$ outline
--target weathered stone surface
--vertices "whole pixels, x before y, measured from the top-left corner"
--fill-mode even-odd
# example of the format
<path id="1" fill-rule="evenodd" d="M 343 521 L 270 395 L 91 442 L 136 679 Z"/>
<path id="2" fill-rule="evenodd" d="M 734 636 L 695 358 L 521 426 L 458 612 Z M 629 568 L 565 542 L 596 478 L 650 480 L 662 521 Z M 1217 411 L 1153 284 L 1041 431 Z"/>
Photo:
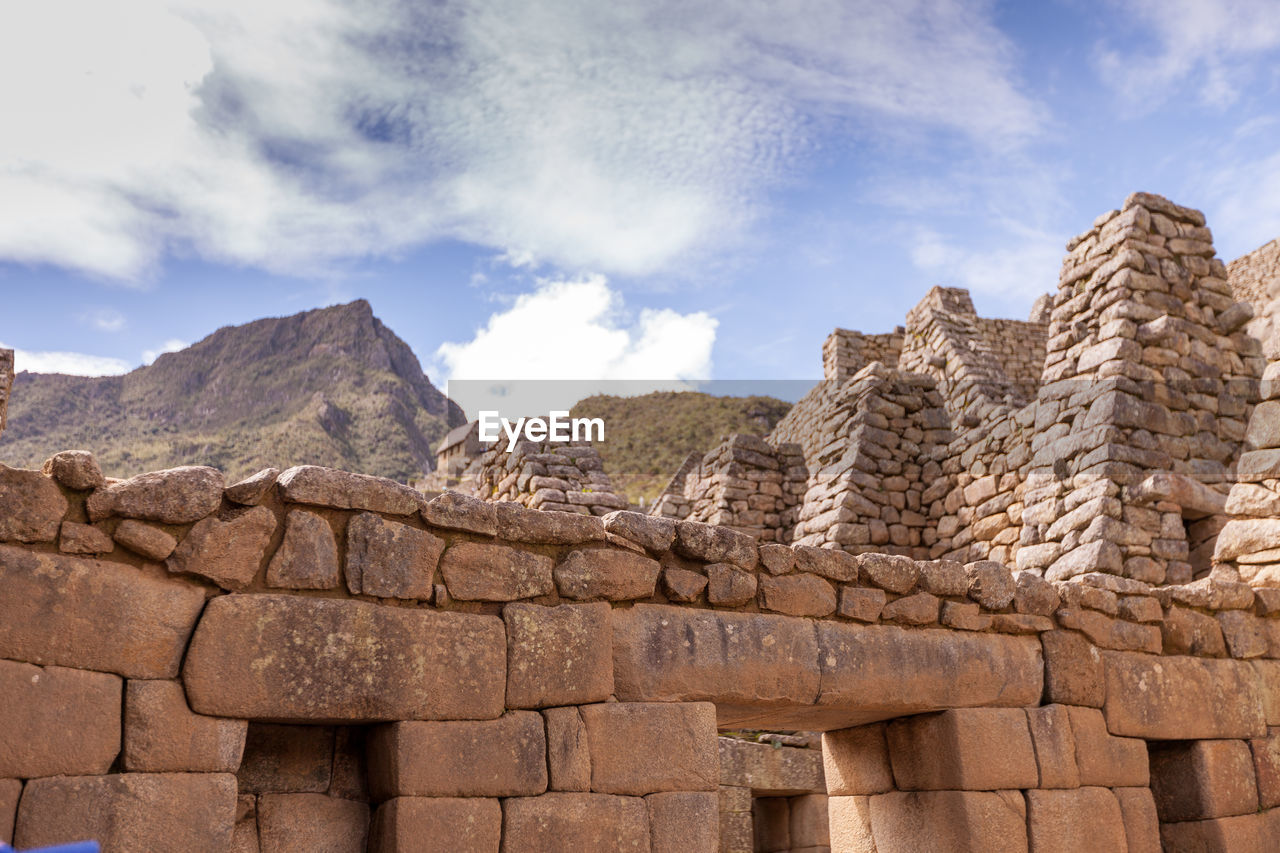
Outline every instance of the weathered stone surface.
<path id="1" fill-rule="evenodd" d="M 718 799 L 716 794 L 700 792 L 665 792 L 648 795 L 645 799 L 648 805 L 652 853 L 715 853 L 719 848 L 718 817 Z"/>
<path id="2" fill-rule="evenodd" d="M 498 799 L 482 798 L 444 798 L 400 797 L 389 800 L 379 806 L 373 820 L 368 849 L 370 853 L 498 853 L 502 830 L 502 812 Z"/>
<path id="3" fill-rule="evenodd" d="M 165 531 L 144 522 L 133 519 L 123 519 L 117 526 L 113 534 L 116 542 L 150 560 L 162 561 L 168 558 L 177 547 L 177 539 Z"/>
<path id="4" fill-rule="evenodd" d="M 1153 797 L 1148 787 L 1129 787 L 1112 789 L 1121 809 L 1127 846 L 1127 853 L 1161 853 L 1160 828 Z"/>
<path id="5" fill-rule="evenodd" d="M 1142 739 L 1115 736 L 1109 733 L 1102 712 L 1094 708 L 1067 706 L 1075 749 L 1075 758 L 1081 785 L 1111 787 L 1144 787 L 1149 783 L 1147 745 Z"/>
<path id="6" fill-rule="evenodd" d="M 1280 812 L 1273 810 L 1269 812 L 1205 820 L 1160 824 L 1160 836 L 1164 853 L 1199 853 L 1203 851 L 1265 851 L 1274 847 L 1275 839 L 1280 836 Z"/>
<path id="7" fill-rule="evenodd" d="M 1081 545 L 1057 559 L 1047 570 L 1045 576 L 1048 581 L 1066 580 L 1080 574 L 1097 571 L 1119 574 L 1122 570 L 1123 556 L 1119 546 L 1112 542 L 1103 540 Z"/>
<path id="8" fill-rule="evenodd" d="M 842 586 L 840 592 L 840 597 L 837 613 L 842 617 L 868 623 L 877 621 L 886 603 L 887 595 L 883 590 L 850 586 Z"/>
<path id="9" fill-rule="evenodd" d="M 436 612 L 387 607 L 363 602 L 268 595 L 220 597 L 211 601 L 193 637 L 183 673 L 191 707 L 198 713 L 253 719 L 322 722 L 470 718 L 495 718 L 502 713 L 506 678 L 506 644 L 502 621 L 493 616 Z"/>
<path id="10" fill-rule="evenodd" d="M 0 505 L 6 509 L 0 516 L 0 541 L 41 542 L 52 542 L 57 536 L 61 522 L 68 509 L 68 503 L 55 481 L 39 472 L 13 468 L 0 464 Z"/>
<path id="11" fill-rule="evenodd" d="M 603 516 L 603 523 L 606 531 L 632 541 L 653 553 L 663 553 L 670 550 L 676 535 L 675 522 L 671 519 L 624 510 L 617 510 Z"/>
<path id="12" fill-rule="evenodd" d="M 829 834 L 831 849 L 856 853 L 878 853 L 872 834 L 870 810 L 870 796 L 831 796 L 828 801 L 829 823 Z"/>
<path id="13" fill-rule="evenodd" d="M 670 600 L 678 602 L 694 602 L 706 587 L 708 582 L 706 576 L 693 571 L 672 566 L 663 567 L 662 576 L 662 583 L 664 591 Z"/>
<path id="14" fill-rule="evenodd" d="M 609 548 L 575 549 L 554 569 L 554 578 L 561 595 L 574 600 L 604 599 L 609 600 L 626 600 L 651 597 L 655 591 L 660 565 L 657 561 L 633 552 Z"/>
<path id="15" fill-rule="evenodd" d="M 936 624 L 939 617 L 941 602 L 937 597 L 925 592 L 918 592 L 892 601 L 885 605 L 880 614 L 882 620 L 907 625 L 927 625 Z"/>
<path id="16" fill-rule="evenodd" d="M 163 471 L 147 473 L 98 489 L 87 499 L 86 506 L 90 519 L 96 521 L 113 515 L 172 524 L 184 524 L 200 520 L 214 512 L 221 504 L 224 486 L 222 474 L 214 468 L 197 466 L 184 466 Z"/>
<path id="17" fill-rule="evenodd" d="M 1164 653 L 1170 655 L 1188 654 L 1218 657 L 1227 655 L 1220 623 L 1213 616 L 1174 605 L 1166 611 L 1160 626 Z"/>
<path id="18" fill-rule="evenodd" d="M 880 723 L 823 733 L 822 751 L 827 793 L 833 796 L 862 795 L 878 794 L 893 790 L 894 784 L 884 725 Z"/>
<path id="19" fill-rule="evenodd" d="M 818 691 L 818 648 L 813 624 L 794 618 L 642 604 L 613 613 L 615 695 L 622 701 L 715 701 L 726 715 L 730 706 L 752 709 L 811 704 Z"/>
<path id="20" fill-rule="evenodd" d="M 247 506 L 257 506 L 276 483 L 280 473 L 279 469 L 271 467 L 261 470 L 250 476 L 224 489 L 225 498 L 234 503 Z"/>
<path id="21" fill-rule="evenodd" d="M 1028 853 L 1025 801 L 1020 792 L 931 791 L 927 792 L 893 792 L 870 797 L 870 820 L 876 851 L 947 851 L 951 853 Z"/>
<path id="22" fill-rule="evenodd" d="M 0 779 L 107 773 L 120 750 L 120 714 L 121 680 L 113 675 L 50 666 L 45 668 L 23 663 L 0 661 Z"/>
<path id="23" fill-rule="evenodd" d="M 1123 817 L 1117 797 L 1105 787 L 1083 787 L 1073 790 L 1030 790 L 1026 792 L 1030 849 L 1042 853 L 1079 853 L 1084 850 L 1100 853 L 1126 853 L 1130 849 L 1127 844 Z"/>
<path id="24" fill-rule="evenodd" d="M 425 599 L 431 597 L 433 574 L 445 545 L 444 540 L 408 525 L 386 520 L 374 513 L 354 514 L 347 526 L 347 545 L 345 570 L 348 589 L 354 594 L 365 594 L 386 598 Z"/>
<path id="25" fill-rule="evenodd" d="M 58 776 L 27 781 L 18 812 L 14 836 L 16 848 L 41 847 L 94 839 L 107 851 L 228 850 L 236 817 L 237 799 L 235 777 L 229 774 L 129 774 L 79 777 Z"/>
<path id="26" fill-rule="evenodd" d="M 859 556 L 858 560 L 861 572 L 871 583 L 880 588 L 898 594 L 907 594 L 914 588 L 919 577 L 919 567 L 914 561 L 906 557 L 886 554 L 868 553 Z"/>
<path id="27" fill-rule="evenodd" d="M 1243 738 L 1261 735 L 1266 727 L 1260 689 L 1255 671 L 1234 661 L 1183 657 L 1152 657 L 1132 652 L 1103 652 L 1106 665 L 1106 701 L 1104 706 L 1108 729 L 1114 734 L 1154 740 L 1216 738 Z"/>
<path id="28" fill-rule="evenodd" d="M 507 636 L 507 681 L 506 704 L 508 708 L 536 708 L 602 702 L 613 693 L 611 609 L 606 602 L 550 607 L 522 604 L 509 604 L 502 610 Z"/>
<path id="29" fill-rule="evenodd" d="M 819 750 L 781 746 L 771 743 L 759 743 L 731 737 L 718 737 L 720 783 L 746 788 L 766 796 L 786 796 L 819 792 L 825 791 L 823 757 Z"/>
<path id="30" fill-rule="evenodd" d="M 720 780 L 720 772 L 716 731 L 716 709 L 709 703 L 639 703 L 619 702 L 581 706 L 580 711 L 586 730 L 591 760 L 591 790 L 604 793 L 640 795 L 666 791 L 715 791 Z"/>
<path id="31" fill-rule="evenodd" d="M 754 598 L 757 590 L 756 574 L 740 570 L 727 563 L 713 563 L 706 567 L 708 578 L 707 594 L 709 603 L 716 606 L 736 607 L 745 604 Z"/>
<path id="32" fill-rule="evenodd" d="M 929 629 L 908 631 L 890 626 L 861 627 L 835 623 L 818 623 L 819 660 L 822 674 L 818 705 L 846 708 L 859 715 L 876 714 L 885 717 L 949 708 L 993 706 L 1016 707 L 1038 704 L 1043 685 L 1043 664 L 1037 639 Z"/>
<path id="33" fill-rule="evenodd" d="M 1220 562 L 1234 560 L 1242 556 L 1264 551 L 1280 548 L 1280 518 L 1257 518 L 1253 519 L 1238 519 L 1227 522 L 1218 535 L 1214 553 L 1214 560 Z"/>
<path id="34" fill-rule="evenodd" d="M 795 567 L 795 550 L 790 546 L 774 543 L 769 543 L 758 546 L 758 554 L 761 564 L 771 575 L 780 575 L 788 573 Z"/>
<path id="35" fill-rule="evenodd" d="M 759 590 L 762 608 L 791 616 L 826 617 L 835 612 L 837 604 L 836 594 L 830 583 L 812 574 L 796 574 L 777 577 L 762 575 L 759 580 Z"/>
<path id="36" fill-rule="evenodd" d="M 132 678 L 171 678 L 176 676 L 183 651 L 205 600 L 202 590 L 179 579 L 151 577 L 129 566 L 54 554 L 29 552 L 14 547 L 0 546 L 0 658 L 113 672 Z"/>
<path id="37" fill-rule="evenodd" d="M 979 561 L 965 565 L 965 570 L 968 580 L 968 596 L 988 610 L 1001 610 L 1009 606 L 1014 600 L 1016 588 L 1012 575 L 1004 565 L 991 561 Z"/>
<path id="38" fill-rule="evenodd" d="M 335 733 L 332 727 L 251 723 L 248 728 L 238 775 L 239 788 L 242 792 L 259 793 L 323 793 L 331 787 L 335 747 Z"/>
<path id="39" fill-rule="evenodd" d="M 1155 800 L 1157 812 L 1162 823 L 1223 817 L 1253 813 L 1260 808 L 1252 754 L 1247 744 L 1240 740 L 1200 740 L 1180 742 L 1165 742 L 1152 745 L 1150 752 L 1151 789 Z"/>
<path id="40" fill-rule="evenodd" d="M 263 851 L 331 851 L 335 853 L 364 853 L 369 830 L 370 808 L 364 803 L 312 793 L 292 793 L 288 794 L 267 794 L 260 797 L 257 806 L 257 818 L 260 841 Z"/>
<path id="41" fill-rule="evenodd" d="M 126 692 L 123 762 L 125 770 L 136 772 L 237 772 L 244 749 L 247 726 L 246 721 L 202 716 L 190 712 L 181 683 L 174 681 L 148 680 L 130 680 Z"/>
<path id="42" fill-rule="evenodd" d="M 64 520 L 61 525 L 59 540 L 59 550 L 64 553 L 80 555 L 95 555 L 108 553 L 114 549 L 114 543 L 110 535 L 98 527 Z"/>
<path id="43" fill-rule="evenodd" d="M 451 597 L 458 600 L 511 601 L 549 594 L 554 590 L 553 561 L 550 557 L 497 544 L 466 542 L 456 542 L 445 551 L 440 561 L 440 569 Z"/>
<path id="44" fill-rule="evenodd" d="M 857 580 L 859 572 L 859 562 L 857 557 L 842 550 L 826 549 L 807 546 L 798 546 L 793 549 L 795 568 L 799 571 L 817 575 L 834 581 L 851 582 Z"/>
<path id="45" fill-rule="evenodd" d="M 498 528 L 498 538 L 519 542 L 542 544 L 581 544 L 603 540 L 605 536 L 604 522 L 598 517 L 567 512 L 534 510 L 513 502 L 500 502 L 493 505 Z"/>
<path id="46" fill-rule="evenodd" d="M 1035 788 L 1038 778 L 1036 760 L 1025 712 L 1020 709 L 1004 708 L 972 708 L 918 716 L 892 721 L 886 729 L 894 777 L 899 790 L 989 790 Z"/>
<path id="47" fill-rule="evenodd" d="M 576 706 L 544 709 L 543 713 L 546 724 L 549 790 L 586 792 L 590 790 L 591 764 L 585 725 Z"/>
<path id="48" fill-rule="evenodd" d="M 1280 728 L 1270 727 L 1266 736 L 1250 740 L 1249 744 L 1257 782 L 1259 808 L 1265 809 L 1273 808 L 1280 804 Z"/>
<path id="49" fill-rule="evenodd" d="M 240 590 L 250 585 L 260 569 L 266 549 L 276 525 L 275 514 L 266 507 L 258 506 L 226 521 L 215 518 L 207 518 L 200 521 L 193 527 L 166 563 L 170 572 L 192 574 L 207 578 L 225 589 Z"/>
<path id="50" fill-rule="evenodd" d="M 15 779 L 0 779 L 0 843 L 12 843 L 14 823 L 23 786 L 22 781 Z"/>
<path id="51" fill-rule="evenodd" d="M 97 488 L 106 484 L 106 480 L 97 461 L 92 453 L 86 450 L 69 450 L 58 453 L 43 462 L 41 471 L 68 488 L 80 491 Z"/>
<path id="52" fill-rule="evenodd" d="M 333 589 L 338 585 L 340 578 L 337 544 L 331 526 L 322 516 L 303 510 L 293 509 L 287 513 L 285 535 L 269 563 L 266 579 L 268 586 L 280 588 L 305 589 Z"/>
<path id="53" fill-rule="evenodd" d="M 542 796 L 508 800 L 503 813 L 503 841 L 505 850 L 532 853 L 561 853 L 568 850 L 651 851 L 647 807 L 643 798 L 581 793 L 549 793 Z"/>
<path id="54" fill-rule="evenodd" d="M 416 514 L 423 501 L 422 496 L 412 488 L 388 479 L 368 475 L 351 473 L 314 465 L 291 467 L 279 475 L 277 485 L 283 499 L 288 502 L 323 506 L 341 509 L 352 509 L 402 516 Z"/>
<path id="55" fill-rule="evenodd" d="M 468 531 L 492 537 L 497 531 L 497 518 L 492 504 L 474 497 L 453 491 L 446 491 L 424 504 L 421 510 L 421 516 L 427 523 L 440 528 Z"/>
<path id="56" fill-rule="evenodd" d="M 368 744 L 370 790 L 378 801 L 399 796 L 469 797 L 534 796 L 547 790 L 548 780 L 543 716 L 533 711 L 513 711 L 495 720 L 477 721 L 401 722 L 379 727 L 371 733 Z"/>
<path id="57" fill-rule="evenodd" d="M 1059 594 L 1052 584 L 1029 572 L 1019 572 L 1014 577 L 1015 589 L 1014 604 L 1015 610 L 1019 613 L 1050 616 L 1057 610 L 1060 602 Z"/>
<path id="58" fill-rule="evenodd" d="M 755 539 L 749 535 L 727 528 L 690 521 L 681 521 L 676 524 L 676 550 L 683 554 L 709 563 L 728 562 L 745 569 L 753 569 L 759 561 Z"/>
<path id="59" fill-rule="evenodd" d="M 1054 630 L 1040 634 L 1045 664 L 1045 702 L 1096 707 L 1102 707 L 1105 696 L 1104 666 L 1101 652 L 1084 637 L 1074 631 Z"/>
<path id="60" fill-rule="evenodd" d="M 1039 783 L 1037 787 L 1042 789 L 1075 788 L 1081 784 L 1076 758 L 1076 744 L 1073 734 L 1068 707 L 1057 703 L 1026 710 L 1039 776 Z"/>

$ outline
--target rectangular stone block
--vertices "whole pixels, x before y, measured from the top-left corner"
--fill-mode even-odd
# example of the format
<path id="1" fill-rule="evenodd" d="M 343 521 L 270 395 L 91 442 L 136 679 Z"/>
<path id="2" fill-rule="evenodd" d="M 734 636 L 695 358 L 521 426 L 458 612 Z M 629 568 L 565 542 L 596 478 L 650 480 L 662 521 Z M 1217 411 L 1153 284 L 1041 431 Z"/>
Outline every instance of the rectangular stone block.
<path id="1" fill-rule="evenodd" d="M 1124 830 L 1129 853 L 1161 853 L 1160 829 L 1154 799 L 1149 788 L 1143 787 L 1124 787 L 1113 789 L 1121 810 L 1124 826 Z"/>
<path id="2" fill-rule="evenodd" d="M 717 794 L 704 792 L 666 792 L 646 795 L 651 839 L 651 853 L 717 853 L 719 846 Z"/>
<path id="3" fill-rule="evenodd" d="M 752 819 L 755 850 L 778 851 L 790 851 L 792 848 L 789 823 L 790 812 L 788 799 L 781 797 L 754 797 L 752 803 Z"/>
<path id="4" fill-rule="evenodd" d="M 503 813 L 503 849 L 525 853 L 562 853 L 566 851 L 624 851 L 639 853 L 651 851 L 647 806 L 644 798 L 582 793 L 550 793 L 537 797 L 516 798 L 506 801 Z"/>
<path id="5" fill-rule="evenodd" d="M 851 853 L 879 853 L 872 834 L 870 796 L 831 796 L 828 800 L 829 828 L 831 849 Z"/>
<path id="6" fill-rule="evenodd" d="M 1163 657 L 1124 652 L 1105 652 L 1107 692 L 1104 709 L 1108 729 L 1114 734 L 1156 740 L 1174 740 L 1253 737 L 1263 734 L 1266 729 L 1260 686 L 1256 670 L 1248 662 L 1184 657 Z"/>
<path id="7" fill-rule="evenodd" d="M 1239 740 L 1202 740 L 1183 742 L 1168 742 L 1152 744 L 1150 750 L 1151 789 L 1161 823 L 1224 817 L 1252 813 L 1258 810 L 1259 804 L 1253 757 L 1247 743 Z"/>
<path id="8" fill-rule="evenodd" d="M 1044 686 L 1040 643 L 1037 638 L 979 634 L 937 629 L 911 630 L 888 626 L 857 626 L 826 622 L 817 623 L 822 677 L 818 703 L 824 713 L 814 715 L 825 730 L 909 714 L 959 707 L 1024 707 L 1038 704 Z"/>
<path id="9" fill-rule="evenodd" d="M 1269 851 L 1275 849 L 1275 841 L 1280 835 L 1280 809 L 1253 814 L 1205 820 L 1160 824 L 1160 835 L 1164 853 L 1201 853 L 1205 851 L 1222 851 L 1229 853 L 1236 851 Z"/>
<path id="10" fill-rule="evenodd" d="M 276 721 L 337 722 L 438 719 L 490 719 L 502 714 L 506 682 L 506 641 L 502 621 L 494 616 L 452 613 L 385 606 L 358 601 L 279 595 L 218 597 L 209 603 L 193 638 L 183 671 L 190 707 L 200 714 Z"/>
<path id="11" fill-rule="evenodd" d="M 121 679 L 113 675 L 50 666 L 46 667 L 0 660 L 0 779 L 68 775 L 106 774 L 121 749 Z"/>
<path id="12" fill-rule="evenodd" d="M 1043 789 L 1076 788 L 1081 784 L 1076 761 L 1076 745 L 1072 730 L 1068 707 L 1063 705 L 1049 705 L 1026 710 L 1039 774 L 1039 787 Z"/>
<path id="13" fill-rule="evenodd" d="M 586 729 L 577 707 L 549 708 L 542 712 L 546 723 L 549 781 L 549 790 L 586 792 L 591 789 L 591 762 Z"/>
<path id="14" fill-rule="evenodd" d="M 830 846 L 830 840 L 827 796 L 823 794 L 811 794 L 787 798 L 790 806 L 790 834 L 793 847 L 801 849 Z"/>
<path id="15" fill-rule="evenodd" d="M 248 793 L 324 793 L 331 787 L 336 737 L 332 727 L 254 723 L 248 726 L 242 761 L 237 773 L 240 792 Z"/>
<path id="16" fill-rule="evenodd" d="M 97 840 L 104 851 L 225 850 L 230 847 L 237 806 L 236 780 L 232 774 L 126 774 L 101 776 L 60 776 L 27 781 L 19 807 L 13 841 L 18 849 L 41 847 L 87 840 Z"/>
<path id="17" fill-rule="evenodd" d="M 257 805 L 257 820 L 261 849 L 267 851 L 331 851 L 335 853 L 365 853 L 370 821 L 369 804 L 313 793 L 266 794 L 259 797 Z"/>
<path id="18" fill-rule="evenodd" d="M 928 791 L 924 792 L 893 792 L 870 797 L 871 826 L 877 853 L 896 853 L 900 851 L 947 851 L 951 853 L 1029 853 L 1025 803 L 1021 791 L 978 792 L 960 791 Z M 835 829 L 833 825 L 833 845 L 835 841 Z"/>
<path id="19" fill-rule="evenodd" d="M 717 706 L 721 725 L 744 725 L 763 716 L 781 726 L 779 708 L 809 708 L 819 690 L 818 650 L 813 622 L 787 617 L 641 604 L 612 613 L 615 693 L 622 701 L 713 701 Z"/>
<path id="20" fill-rule="evenodd" d="M 1117 737 L 1108 732 L 1103 714 L 1098 709 L 1067 706 L 1075 748 L 1075 756 L 1081 785 L 1113 787 L 1145 787 L 1149 782 L 1147 744 L 1141 739 Z"/>
<path id="21" fill-rule="evenodd" d="M 175 681 L 130 680 L 126 693 L 123 761 L 126 770 L 134 772 L 235 772 L 240 766 L 248 725 L 246 721 L 195 715 L 188 707 L 182 685 Z"/>
<path id="22" fill-rule="evenodd" d="M 0 658 L 116 673 L 131 678 L 175 678 L 189 637 L 205 601 L 205 591 L 189 581 L 153 576 L 131 566 L 48 553 L 38 553 L 0 545 Z"/>
<path id="23" fill-rule="evenodd" d="M 0 843 L 12 843 L 14 823 L 23 786 L 21 780 L 15 779 L 0 779 Z"/>
<path id="24" fill-rule="evenodd" d="M 822 753 L 827 793 L 831 795 L 867 795 L 887 792 L 895 787 L 889 756 L 884 723 L 822 733 Z"/>
<path id="25" fill-rule="evenodd" d="M 401 722 L 379 727 L 370 734 L 368 754 L 370 789 L 376 801 L 405 796 L 469 797 L 532 796 L 547 791 L 547 751 L 542 715 L 529 711 L 514 711 L 496 720 L 472 722 Z"/>
<path id="26" fill-rule="evenodd" d="M 502 811 L 498 799 L 478 798 L 443 798 L 399 797 L 387 801 L 377 808 L 370 833 L 369 853 L 498 853 L 501 841 L 502 825 Z"/>
<path id="27" fill-rule="evenodd" d="M 744 787 L 764 796 L 786 796 L 825 792 L 822 756 L 818 750 L 802 749 L 748 741 L 730 737 L 719 737 L 720 780 L 722 784 Z"/>
<path id="28" fill-rule="evenodd" d="M 886 726 L 889 750 L 896 787 L 901 790 L 965 790 L 969 791 L 1035 788 L 1038 782 L 1038 772 L 1026 715 L 1022 709 L 980 708 L 955 710 L 894 720 Z"/>
<path id="29" fill-rule="evenodd" d="M 1075 631 L 1054 630 L 1041 634 L 1045 667 L 1045 703 L 1102 707 L 1105 696 L 1105 682 L 1102 656 L 1098 649 L 1083 636 Z"/>
<path id="30" fill-rule="evenodd" d="M 720 781 L 716 728 L 715 708 L 709 703 L 606 703 L 580 707 L 580 713 L 585 726 L 591 759 L 591 790 L 603 793 L 641 795 L 666 791 L 715 791 Z"/>
<path id="31" fill-rule="evenodd" d="M 1268 726 L 1280 726 L 1280 660 L 1252 660 L 1251 664 L 1257 673 L 1259 686 L 1261 692 L 1264 715 Z"/>
<path id="32" fill-rule="evenodd" d="M 508 603 L 502 611 L 507 633 L 507 708 L 535 708 L 593 703 L 608 699 L 614 688 L 612 651 L 611 608 L 608 603 L 550 606 Z"/>
<path id="33" fill-rule="evenodd" d="M 551 594 L 554 590 L 552 559 L 547 556 L 494 543 L 456 542 L 447 549 L 440 561 L 440 569 L 451 597 L 458 600 L 511 601 Z"/>
<path id="34" fill-rule="evenodd" d="M 1100 787 L 1084 787 L 1072 790 L 1030 790 L 1026 792 L 1030 848 L 1038 853 L 1079 853 L 1084 850 L 1093 853 L 1127 853 L 1128 849 L 1122 812 L 1117 798 L 1109 789 Z"/>
<path id="35" fill-rule="evenodd" d="M 1280 728 L 1270 727 L 1265 737 L 1253 739 L 1249 743 L 1252 755 L 1257 783 L 1260 809 L 1268 809 L 1280 805 Z"/>

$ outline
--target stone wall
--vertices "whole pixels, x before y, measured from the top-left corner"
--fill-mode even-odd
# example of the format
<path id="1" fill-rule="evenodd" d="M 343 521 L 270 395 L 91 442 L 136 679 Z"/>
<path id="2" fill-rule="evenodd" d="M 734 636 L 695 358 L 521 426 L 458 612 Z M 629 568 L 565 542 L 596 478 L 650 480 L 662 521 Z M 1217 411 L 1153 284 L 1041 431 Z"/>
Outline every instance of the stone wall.
<path id="1" fill-rule="evenodd" d="M 860 332 L 837 328 L 825 340 L 822 350 L 824 380 L 843 382 L 874 361 L 893 366 L 897 364 L 902 350 L 904 329 L 899 326 L 893 333 L 868 335 Z"/>
<path id="2" fill-rule="evenodd" d="M 482 454 L 474 470 L 470 492 L 488 501 L 513 502 L 536 509 L 599 515 L 628 506 L 627 501 L 615 494 L 598 452 L 589 442 L 545 442 L 518 441 L 513 445 L 504 437 Z"/>
<path id="3" fill-rule="evenodd" d="M 1228 279 L 1235 299 L 1249 303 L 1253 310 L 1254 316 L 1248 327 L 1250 334 L 1261 341 L 1266 357 L 1272 360 L 1280 359 L 1280 276 L 1280 239 L 1272 241 L 1252 252 L 1236 259 L 1228 265 Z"/>
<path id="4" fill-rule="evenodd" d="M 1156 849 L 1157 839 L 1237 851 L 1275 831 L 1280 714 L 1280 590 L 1255 589 L 1223 575 L 1165 588 L 1094 572 L 1057 584 L 1001 566 L 772 544 L 726 528 L 619 511 L 603 516 L 541 511 L 447 493 L 430 501 L 396 483 L 310 466 L 263 473 L 228 488 L 214 469 L 184 468 L 109 482 L 86 452 L 53 457 L 43 471 L 0 470 L 0 832 L 25 847 L 95 836 L 110 850 L 192 849 L 278 851 L 309 845 L 330 850 L 718 850 L 721 826 L 741 825 L 742 804 L 721 790 L 727 774 L 717 729 L 822 731 L 832 851 L 865 850 L 868 832 L 882 850 Z M 754 787 L 762 802 L 802 793 Z M 795 823 L 806 805 L 787 803 L 787 827 Z"/>
<path id="5" fill-rule="evenodd" d="M 0 349 L 0 435 L 5 429 L 8 399 L 14 378 L 14 352 L 10 350 Z"/>

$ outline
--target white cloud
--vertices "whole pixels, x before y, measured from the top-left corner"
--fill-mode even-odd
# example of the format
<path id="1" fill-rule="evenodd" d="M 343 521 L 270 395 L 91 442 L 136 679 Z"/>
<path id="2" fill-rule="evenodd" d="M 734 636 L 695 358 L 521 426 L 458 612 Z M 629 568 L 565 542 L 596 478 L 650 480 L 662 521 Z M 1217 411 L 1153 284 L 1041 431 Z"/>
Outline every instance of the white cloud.
<path id="1" fill-rule="evenodd" d="M 1280 20 L 1274 0 L 1115 0 L 1116 7 L 1131 19 L 1134 32 L 1152 37 L 1156 43 L 1154 52 L 1140 52 L 1106 42 L 1098 46 L 1096 60 L 1101 76 L 1124 96 L 1145 109 L 1178 97 L 1183 85 L 1194 86 L 1196 95 L 1206 105 L 1227 106 L 1236 101 L 1259 70 L 1248 63 L 1280 48 Z"/>
<path id="2" fill-rule="evenodd" d="M 126 319 L 122 313 L 115 309 L 103 308 L 86 312 L 81 315 L 81 321 L 99 331 L 114 332 L 120 331 L 125 327 Z"/>
<path id="3" fill-rule="evenodd" d="M 187 342 L 176 338 L 172 338 L 165 341 L 159 349 L 148 349 L 143 351 L 142 355 L 143 363 L 148 365 L 155 361 L 158 356 L 165 353 L 176 352 L 191 345 Z"/>
<path id="4" fill-rule="evenodd" d="M 434 4 L 324 0 L 136 0 L 122 7 L 91 0 L 7 4 L 0 16 L 1 196 L 10 215 L 0 217 L 0 259 L 63 266 L 123 280 L 145 279 L 170 251 L 297 274 L 446 237 L 494 247 L 514 262 L 637 275 L 661 271 L 739 238 L 762 207 L 764 193 L 804 161 L 822 130 L 876 127 L 942 129 L 1000 149 L 1038 131 L 1043 116 L 1013 82 L 1013 51 L 982 0 L 922 0 L 891 4 L 862 0 L 635 2 L 480 0 Z"/>
<path id="5" fill-rule="evenodd" d="M 669 309 L 642 309 L 634 322 L 630 322 L 620 295 L 609 287 L 606 279 L 599 275 L 570 280 L 540 280 L 536 291 L 519 296 L 508 309 L 493 314 L 469 342 L 444 342 L 435 353 L 449 379 L 522 380 L 673 380 L 709 378 L 711 371 L 711 357 L 718 321 L 703 311 L 684 315 Z"/>
<path id="6" fill-rule="evenodd" d="M 1057 275 L 1065 249 L 1062 236 L 1027 228 L 1012 228 L 1004 239 L 1015 244 L 1009 248 L 983 248 L 970 245 L 959 245 L 933 232 L 925 231 L 919 235 L 912 251 L 912 261 L 916 267 L 938 277 L 938 283 L 948 286 L 962 286 L 974 293 L 1005 298 L 1020 299 L 1028 304 L 1039 295 L 1057 290 Z"/>
<path id="7" fill-rule="evenodd" d="M 36 373 L 57 373 L 87 376 L 116 375 L 125 373 L 132 369 L 131 365 L 120 359 L 82 353 L 59 351 L 34 351 L 15 349 L 15 370 Z M 11 348 L 1 342 L 0 348 Z"/>

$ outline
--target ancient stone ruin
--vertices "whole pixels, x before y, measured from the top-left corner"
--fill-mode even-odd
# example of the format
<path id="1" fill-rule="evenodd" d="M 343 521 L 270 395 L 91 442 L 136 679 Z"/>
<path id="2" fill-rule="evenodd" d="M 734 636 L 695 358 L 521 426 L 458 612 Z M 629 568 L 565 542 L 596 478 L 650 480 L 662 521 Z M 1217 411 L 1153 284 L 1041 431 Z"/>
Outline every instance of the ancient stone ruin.
<path id="1" fill-rule="evenodd" d="M 983 851 L 1274 851 L 1280 828 L 1280 369 L 1266 367 L 1197 212 L 1137 194 L 1071 246 L 1058 295 L 1027 323 L 978 319 L 963 291 L 935 289 L 892 336 L 832 335 L 825 379 L 767 439 L 733 438 L 687 465 L 662 512 L 618 510 L 543 479 L 592 484 L 590 456 L 542 446 L 493 451 L 494 501 L 448 491 L 433 498 L 391 481 L 312 466 L 268 470 L 229 487 L 213 468 L 188 467 L 110 481 L 86 451 L 59 452 L 39 472 L 0 468 L 0 838 L 24 848 L 94 837 L 109 851 L 711 851 Z"/>

